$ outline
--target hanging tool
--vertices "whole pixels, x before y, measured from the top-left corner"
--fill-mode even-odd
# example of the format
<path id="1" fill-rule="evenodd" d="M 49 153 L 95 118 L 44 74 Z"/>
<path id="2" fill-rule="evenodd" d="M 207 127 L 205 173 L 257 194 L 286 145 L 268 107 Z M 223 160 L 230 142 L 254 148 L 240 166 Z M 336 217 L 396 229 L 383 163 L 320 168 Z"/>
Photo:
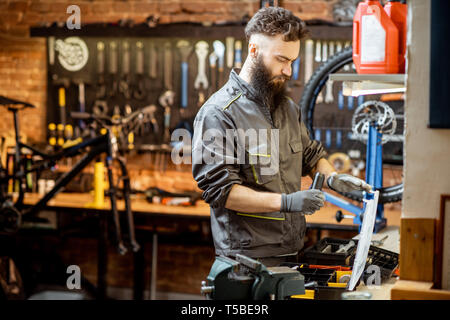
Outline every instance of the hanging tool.
<path id="1" fill-rule="evenodd" d="M 347 104 L 348 110 L 352 110 L 353 109 L 354 101 L 354 97 L 352 96 L 348 96 L 347 99 Z"/>
<path id="2" fill-rule="evenodd" d="M 160 105 L 164 108 L 164 131 L 163 142 L 169 145 L 170 141 L 170 128 L 171 108 L 174 102 L 175 92 L 173 91 L 172 78 L 172 47 L 170 42 L 166 42 L 164 45 L 164 74 L 163 74 L 165 90 L 163 94 L 159 97 L 158 101 Z"/>
<path id="3" fill-rule="evenodd" d="M 321 40 L 316 40 L 315 47 L 315 61 L 319 63 L 322 61 L 321 56 Z"/>
<path id="4" fill-rule="evenodd" d="M 56 146 L 57 141 L 56 128 L 56 124 L 54 123 L 49 123 L 48 127 L 49 133 L 49 138 L 48 142 L 50 146 Z"/>
<path id="5" fill-rule="evenodd" d="M 329 104 L 334 102 L 333 87 L 334 81 L 330 79 L 328 79 L 326 85 L 325 103 Z M 334 55 L 334 43 L 332 40 L 328 45 L 328 53 L 330 57 Z"/>
<path id="6" fill-rule="evenodd" d="M 343 93 L 343 91 L 341 90 L 339 90 L 338 97 L 338 106 L 339 110 L 343 110 L 344 108 L 344 103 L 345 105 L 344 98 L 345 100 Z"/>
<path id="7" fill-rule="evenodd" d="M 134 148 L 134 132 L 131 130 L 125 130 L 128 131 L 127 140 L 127 144 L 128 150 L 133 150 Z M 125 117 L 130 116 L 128 115 L 132 114 L 132 109 L 130 105 L 131 104 L 126 104 L 125 107 Z"/>
<path id="8" fill-rule="evenodd" d="M 333 118 L 331 115 L 327 115 L 327 128 L 325 134 L 325 144 L 328 149 L 331 148 L 332 140 L 332 133 L 330 128 L 333 124 Z"/>
<path id="9" fill-rule="evenodd" d="M 130 47 L 129 42 L 125 41 L 124 41 L 122 45 L 122 75 L 121 79 L 119 83 L 119 92 L 121 92 L 128 101 L 131 97 L 130 80 Z"/>
<path id="10" fill-rule="evenodd" d="M 157 78 L 157 52 L 156 47 L 154 41 L 150 42 L 149 53 L 150 60 L 149 67 L 149 74 L 150 78 L 154 79 Z M 166 42 L 165 46 L 167 44 Z"/>
<path id="11" fill-rule="evenodd" d="M 192 50 L 192 46 L 190 45 L 189 41 L 185 40 L 181 40 L 177 42 L 177 46 L 180 51 L 181 57 L 181 104 L 182 110 L 181 108 L 182 114 L 188 106 L 188 59 L 190 54 Z"/>
<path id="12" fill-rule="evenodd" d="M 79 78 L 80 79 L 74 79 L 73 81 L 77 86 L 78 84 L 78 96 L 79 112 L 86 112 L 85 99 L 85 83 L 83 79 Z M 85 122 L 81 119 L 79 119 L 78 122 L 78 127 L 77 134 L 82 131 L 86 131 L 86 126 Z"/>
<path id="13" fill-rule="evenodd" d="M 53 66 L 55 61 L 55 38 L 54 36 L 50 36 L 49 38 L 48 36 L 48 47 L 49 61 L 49 65 Z"/>
<path id="14" fill-rule="evenodd" d="M 233 66 L 233 60 L 234 48 L 234 44 L 235 40 L 234 37 L 226 37 L 225 41 L 226 45 L 226 62 L 227 68 L 231 69 Z"/>
<path id="15" fill-rule="evenodd" d="M 133 89 L 133 97 L 138 100 L 142 100 L 146 97 L 147 93 L 145 89 L 145 85 L 143 76 L 144 72 L 144 47 L 143 42 L 137 40 L 136 45 L 136 55 L 135 74 L 136 82 Z"/>
<path id="16" fill-rule="evenodd" d="M 322 47 L 320 61 L 325 62 L 327 61 L 328 57 L 328 49 L 327 42 L 323 40 Z M 322 103 L 324 102 L 323 89 L 319 92 L 318 98 L 317 96 L 317 103 Z M 320 42 L 319 44 L 319 52 L 320 50 Z M 317 56 L 317 51 L 316 54 Z M 320 52 L 319 53 L 320 55 Z"/>
<path id="17" fill-rule="evenodd" d="M 238 40 L 235 42 L 235 46 L 234 63 L 234 67 L 240 69 L 242 66 L 242 41 Z"/>
<path id="18" fill-rule="evenodd" d="M 216 39 L 213 43 L 214 52 L 215 52 L 218 58 L 218 74 L 219 72 L 218 81 L 218 86 L 221 87 L 223 83 L 224 63 L 225 46 L 221 41 L 217 40 Z"/>
<path id="19" fill-rule="evenodd" d="M 205 70 L 206 59 L 208 55 L 208 50 L 209 44 L 205 41 L 199 41 L 196 45 L 195 47 L 195 51 L 198 59 L 198 72 L 194 85 L 195 89 L 199 90 L 201 85 L 203 89 L 208 89 L 208 81 Z"/>
<path id="20" fill-rule="evenodd" d="M 351 66 L 348 64 L 344 66 L 343 69 L 345 71 L 349 71 L 351 70 Z M 350 41 L 346 41 L 343 46 L 343 50 L 344 49 L 351 45 Z M 353 68 L 355 68 L 354 65 L 353 63 Z"/>
<path id="21" fill-rule="evenodd" d="M 322 46 L 322 62 L 326 62 L 328 59 L 328 45 L 327 41 L 323 41 Z"/>
<path id="22" fill-rule="evenodd" d="M 365 102 L 365 97 L 364 95 L 360 95 L 359 97 L 358 95 L 357 101 L 357 105 L 359 106 Z"/>
<path id="23" fill-rule="evenodd" d="M 198 73 L 196 79 L 194 83 L 194 88 L 199 91 L 198 106 L 202 106 L 205 100 L 205 96 L 204 91 L 208 90 L 208 80 L 206 74 L 205 68 L 206 64 L 206 59 L 208 56 L 208 50 L 209 46 L 206 41 L 199 41 L 195 47 L 195 51 L 197 56 L 198 62 Z"/>
<path id="24" fill-rule="evenodd" d="M 110 82 L 111 84 L 109 92 L 109 97 L 111 98 L 116 96 L 118 89 L 117 75 L 118 71 L 118 62 L 117 43 L 113 40 L 110 44 L 110 51 L 109 64 Z"/>
<path id="25" fill-rule="evenodd" d="M 299 80 L 300 72 L 301 54 L 301 49 L 298 51 L 300 51 L 298 56 L 297 59 L 294 60 L 292 64 L 292 75 L 290 85 L 290 87 L 295 86 L 300 86 L 300 84 L 301 84 Z M 299 47 L 301 48 L 301 41 Z"/>
<path id="26" fill-rule="evenodd" d="M 336 148 L 340 149 L 342 146 L 342 134 L 341 127 L 342 129 L 345 125 L 345 119 L 341 120 L 340 126 L 338 128 L 336 132 Z"/>
<path id="27" fill-rule="evenodd" d="M 313 53 L 314 41 L 309 39 L 310 40 L 306 40 L 305 47 L 305 66 L 304 81 L 305 85 L 307 84 L 313 72 L 313 58 L 314 60 Z"/>
<path id="28" fill-rule="evenodd" d="M 216 91 L 217 85 L 217 63 L 218 57 L 216 53 L 215 52 L 211 52 L 209 56 L 210 76 L 210 91 L 209 95 L 211 95 Z"/>
<path id="29" fill-rule="evenodd" d="M 318 141 L 321 141 L 321 130 L 318 128 L 316 128 L 315 131 L 314 139 Z"/>
<path id="30" fill-rule="evenodd" d="M 292 78 L 294 81 L 294 83 L 298 82 L 299 78 L 300 64 L 301 60 L 300 55 L 293 63 L 292 67 L 293 69 L 293 74 Z"/>
<path id="31" fill-rule="evenodd" d="M 53 80 L 54 84 L 58 86 L 58 100 L 59 118 L 59 122 L 56 126 L 57 134 L 57 139 L 56 144 L 61 147 L 64 143 L 64 130 L 66 123 L 66 90 L 69 86 L 69 79 L 66 78 L 58 79 L 56 75 Z"/>
<path id="32" fill-rule="evenodd" d="M 99 41 L 97 44 L 97 82 L 96 97 L 97 99 L 101 99 L 105 97 L 106 93 L 105 74 L 104 76 L 105 70 L 105 47 L 104 42 Z"/>
<path id="33" fill-rule="evenodd" d="M 162 142 L 161 146 L 169 146 L 170 140 L 170 131 L 171 109 L 174 103 L 175 92 L 173 91 L 172 72 L 173 61 L 172 52 L 172 46 L 170 42 L 166 42 L 164 45 L 164 71 L 163 78 L 164 82 L 165 90 L 158 100 L 159 104 L 164 108 L 164 119 L 163 123 L 164 131 L 162 138 Z M 160 163 L 161 155 L 159 149 L 155 149 L 150 155 L 156 151 L 155 163 L 154 164 L 154 170 L 160 170 Z"/>

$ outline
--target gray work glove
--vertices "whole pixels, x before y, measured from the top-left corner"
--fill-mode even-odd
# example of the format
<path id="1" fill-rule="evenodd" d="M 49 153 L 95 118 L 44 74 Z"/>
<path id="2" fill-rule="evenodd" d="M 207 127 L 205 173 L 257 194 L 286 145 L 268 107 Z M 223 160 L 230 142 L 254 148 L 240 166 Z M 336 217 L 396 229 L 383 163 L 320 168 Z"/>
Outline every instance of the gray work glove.
<path id="1" fill-rule="evenodd" d="M 308 215 L 312 214 L 319 209 L 324 206 L 325 196 L 322 191 L 314 189 L 310 189 L 312 190 L 299 191 L 289 194 L 282 194 L 281 203 L 281 212 L 300 212 Z"/>
<path id="2" fill-rule="evenodd" d="M 363 180 L 348 174 L 341 174 L 333 173 L 327 180 L 328 185 L 332 190 L 340 192 L 345 192 L 345 193 L 353 191 L 361 191 L 372 192 L 372 187 Z"/>

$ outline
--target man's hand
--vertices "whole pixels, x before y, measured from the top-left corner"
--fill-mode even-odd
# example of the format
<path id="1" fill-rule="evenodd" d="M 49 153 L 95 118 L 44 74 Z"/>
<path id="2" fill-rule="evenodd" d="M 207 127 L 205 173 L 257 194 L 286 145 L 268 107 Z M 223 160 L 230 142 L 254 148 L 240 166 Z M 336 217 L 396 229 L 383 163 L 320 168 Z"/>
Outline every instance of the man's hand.
<path id="1" fill-rule="evenodd" d="M 320 190 L 310 189 L 312 190 L 299 191 L 294 193 L 281 195 L 281 212 L 300 212 L 308 215 L 312 214 L 319 209 L 324 206 L 325 196 Z"/>
<path id="2" fill-rule="evenodd" d="M 336 191 L 345 193 L 353 191 L 361 191 L 372 192 L 372 187 L 363 180 L 348 174 L 341 174 L 333 173 L 327 180 L 328 185 L 331 189 Z"/>

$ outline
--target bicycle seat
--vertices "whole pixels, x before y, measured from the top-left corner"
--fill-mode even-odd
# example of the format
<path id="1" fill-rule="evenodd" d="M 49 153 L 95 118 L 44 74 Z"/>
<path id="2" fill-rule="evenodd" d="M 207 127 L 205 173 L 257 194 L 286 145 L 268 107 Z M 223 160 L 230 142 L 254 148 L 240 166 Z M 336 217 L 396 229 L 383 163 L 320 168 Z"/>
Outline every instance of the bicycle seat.
<path id="1" fill-rule="evenodd" d="M 1 96 L 0 97 L 0 105 L 3 106 L 7 106 L 10 111 L 17 110 L 19 110 L 27 108 L 35 108 L 35 106 L 31 104 L 30 103 L 12 99 L 7 97 Z"/>

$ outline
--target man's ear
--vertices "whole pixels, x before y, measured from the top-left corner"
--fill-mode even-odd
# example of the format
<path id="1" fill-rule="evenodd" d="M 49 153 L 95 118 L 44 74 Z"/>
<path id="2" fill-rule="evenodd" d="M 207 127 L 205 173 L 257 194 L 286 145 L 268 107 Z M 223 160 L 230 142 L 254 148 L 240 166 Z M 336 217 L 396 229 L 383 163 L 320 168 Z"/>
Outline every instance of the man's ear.
<path id="1" fill-rule="evenodd" d="M 256 58 L 257 56 L 257 47 L 255 43 L 250 43 L 249 46 L 248 50 L 249 54 L 252 58 Z"/>

